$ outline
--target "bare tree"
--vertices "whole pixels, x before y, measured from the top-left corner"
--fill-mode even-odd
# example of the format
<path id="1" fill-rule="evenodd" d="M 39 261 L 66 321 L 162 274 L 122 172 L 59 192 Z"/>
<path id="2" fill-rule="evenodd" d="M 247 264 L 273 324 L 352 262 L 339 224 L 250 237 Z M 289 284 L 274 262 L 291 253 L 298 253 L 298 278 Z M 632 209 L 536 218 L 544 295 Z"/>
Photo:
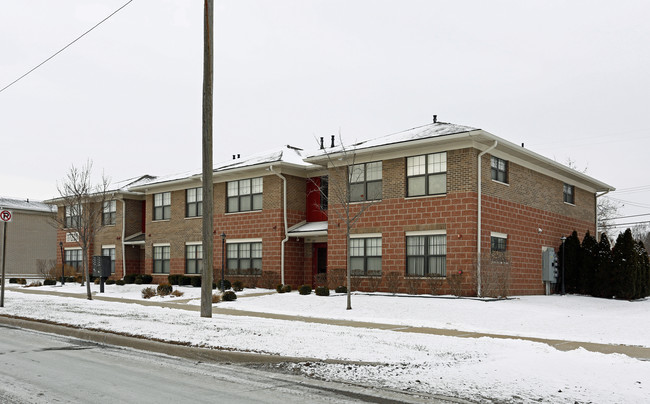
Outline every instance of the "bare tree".
<path id="1" fill-rule="evenodd" d="M 72 165 L 63 181 L 56 186 L 60 196 L 59 205 L 63 207 L 54 219 L 58 228 L 63 228 L 70 234 L 82 251 L 83 273 L 88 300 L 92 300 L 89 278 L 89 250 L 95 235 L 103 226 L 102 219 L 103 210 L 107 197 L 109 181 L 103 174 L 100 183 L 93 185 L 91 178 L 92 172 L 92 161 L 88 160 L 80 169 Z"/>
<path id="2" fill-rule="evenodd" d="M 619 210 L 623 205 L 605 196 L 603 196 L 597 199 L 596 217 L 597 233 L 598 234 L 602 231 L 607 231 L 611 228 L 612 220 L 619 215 Z M 581 169 L 577 166 L 576 162 L 569 157 L 567 159 L 565 164 L 570 168 L 583 174 L 587 174 L 588 166 Z"/>
<path id="3" fill-rule="evenodd" d="M 347 310 L 351 309 L 351 245 L 350 238 L 351 232 L 356 222 L 370 207 L 381 199 L 381 186 L 378 190 L 372 189 L 366 189 L 361 192 L 352 189 L 353 184 L 361 183 L 361 176 L 365 177 L 367 173 L 360 170 L 356 162 L 356 152 L 345 147 L 339 133 L 339 147 L 330 152 L 325 152 L 328 162 L 329 179 L 327 189 L 320 184 L 316 184 L 322 198 L 328 198 L 328 217 L 338 219 L 345 225 L 346 235 L 346 275 L 347 297 Z"/>

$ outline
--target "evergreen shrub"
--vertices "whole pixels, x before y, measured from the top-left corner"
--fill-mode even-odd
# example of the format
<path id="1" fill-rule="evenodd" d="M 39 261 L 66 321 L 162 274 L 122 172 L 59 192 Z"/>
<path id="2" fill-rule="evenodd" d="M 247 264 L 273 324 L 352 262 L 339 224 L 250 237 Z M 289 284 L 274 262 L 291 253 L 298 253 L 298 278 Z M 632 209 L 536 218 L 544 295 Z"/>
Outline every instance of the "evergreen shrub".
<path id="1" fill-rule="evenodd" d="M 194 276 L 192 277 L 191 278 L 191 285 L 194 287 L 200 287 L 201 285 L 201 276 Z"/>
<path id="2" fill-rule="evenodd" d="M 173 290 L 173 286 L 171 284 L 167 283 L 162 283 L 157 286 L 157 294 L 161 296 L 165 296 L 171 294 Z"/>
<path id="3" fill-rule="evenodd" d="M 243 282 L 238 280 L 233 282 L 232 283 L 232 287 L 233 291 L 238 292 L 243 290 L 244 288 Z"/>
<path id="4" fill-rule="evenodd" d="M 136 275 L 134 274 L 129 274 L 125 275 L 123 281 L 124 279 L 125 284 L 134 284 Z"/>
<path id="5" fill-rule="evenodd" d="M 124 280 L 120 279 L 119 279 L 115 281 L 115 284 L 119 286 L 124 286 L 125 284 Z"/>
<path id="6" fill-rule="evenodd" d="M 300 295 L 310 295 L 312 290 L 311 285 L 301 285 L 298 290 Z"/>
<path id="7" fill-rule="evenodd" d="M 345 286 L 337 286 L 335 289 L 335 293 L 347 293 L 347 287 Z"/>
<path id="8" fill-rule="evenodd" d="M 237 296 L 235 292 L 229 290 L 229 291 L 224 292 L 222 298 L 223 301 L 235 301 L 237 298 Z"/>
<path id="9" fill-rule="evenodd" d="M 320 286 L 315 289 L 315 291 L 316 295 L 321 296 L 328 296 L 330 295 L 330 291 L 328 287 L 324 286 Z"/>

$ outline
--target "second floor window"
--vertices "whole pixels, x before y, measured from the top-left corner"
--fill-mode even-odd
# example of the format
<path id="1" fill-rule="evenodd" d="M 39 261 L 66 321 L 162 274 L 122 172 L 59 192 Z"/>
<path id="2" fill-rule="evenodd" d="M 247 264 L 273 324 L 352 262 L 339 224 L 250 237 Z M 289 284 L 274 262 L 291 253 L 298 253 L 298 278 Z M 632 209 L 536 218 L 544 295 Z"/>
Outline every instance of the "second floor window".
<path id="1" fill-rule="evenodd" d="M 324 176 L 320 177 L 320 208 L 323 212 L 328 210 L 328 200 L 329 196 L 328 191 L 329 185 L 328 180 L 328 176 Z"/>
<path id="2" fill-rule="evenodd" d="M 564 202 L 572 204 L 575 204 L 575 189 L 573 185 L 570 185 L 565 183 L 563 186 L 563 198 Z"/>
<path id="3" fill-rule="evenodd" d="M 199 188 L 186 189 L 186 217 L 195 217 L 202 216 L 202 187 Z"/>
<path id="4" fill-rule="evenodd" d="M 349 169 L 350 195 L 349 198 L 350 202 L 356 202 L 378 200 L 382 199 L 382 161 L 351 165 Z"/>
<path id="5" fill-rule="evenodd" d="M 153 195 L 153 201 L 154 211 L 153 220 L 169 220 L 171 216 L 171 192 L 164 192 L 162 193 L 158 193 Z"/>
<path id="6" fill-rule="evenodd" d="M 227 213 L 262 210 L 263 204 L 263 179 L 260 177 L 256 178 L 227 182 Z"/>
<path id="7" fill-rule="evenodd" d="M 492 156 L 491 159 L 491 179 L 500 182 L 504 183 L 508 183 L 508 161 Z"/>
<path id="8" fill-rule="evenodd" d="M 170 245 L 164 246 L 153 246 L 153 273 L 170 273 Z"/>
<path id="9" fill-rule="evenodd" d="M 103 211 L 102 221 L 104 225 L 115 225 L 116 221 L 116 203 L 117 202 L 114 200 L 104 202 Z"/>
<path id="10" fill-rule="evenodd" d="M 407 157 L 407 197 L 444 194 L 447 192 L 447 152 L 443 152 L 411 157 Z"/>
<path id="11" fill-rule="evenodd" d="M 65 227 L 74 229 L 80 226 L 82 211 L 82 205 L 78 204 L 76 205 L 66 206 L 64 210 L 65 218 Z"/>

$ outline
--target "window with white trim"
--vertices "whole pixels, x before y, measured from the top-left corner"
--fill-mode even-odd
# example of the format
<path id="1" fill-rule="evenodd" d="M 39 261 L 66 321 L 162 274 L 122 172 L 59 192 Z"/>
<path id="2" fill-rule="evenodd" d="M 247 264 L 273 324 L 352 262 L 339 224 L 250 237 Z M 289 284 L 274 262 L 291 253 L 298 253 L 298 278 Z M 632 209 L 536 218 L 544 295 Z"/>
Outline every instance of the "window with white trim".
<path id="1" fill-rule="evenodd" d="M 382 199 L 382 161 L 350 165 L 349 170 L 350 194 L 349 198 L 350 202 L 356 202 L 376 200 Z"/>
<path id="2" fill-rule="evenodd" d="M 186 189 L 186 217 L 197 217 L 202 216 L 202 186 L 197 188 Z"/>
<path id="3" fill-rule="evenodd" d="M 505 253 L 507 250 L 507 235 L 503 234 L 491 233 L 491 253 Z"/>
<path id="4" fill-rule="evenodd" d="M 154 213 L 153 220 L 169 220 L 171 216 L 171 192 L 164 192 L 162 193 L 157 193 L 153 195 L 153 201 Z"/>
<path id="5" fill-rule="evenodd" d="M 116 221 L 116 200 L 111 200 L 103 202 L 103 208 L 102 223 L 105 225 L 115 225 Z"/>
<path id="6" fill-rule="evenodd" d="M 563 184 L 563 198 L 564 202 L 572 204 L 575 204 L 575 187 L 572 185 L 566 184 Z"/>
<path id="7" fill-rule="evenodd" d="M 185 250 L 185 258 L 186 256 L 185 265 L 185 272 L 188 274 L 200 274 L 202 271 L 202 264 L 203 248 L 201 244 L 187 244 Z"/>
<path id="8" fill-rule="evenodd" d="M 154 245 L 153 248 L 153 273 L 158 274 L 158 273 L 169 274 L 170 272 L 170 245 L 162 245 L 158 246 Z"/>
<path id="9" fill-rule="evenodd" d="M 79 228 L 81 221 L 81 217 L 83 210 L 81 204 L 77 204 L 73 205 L 64 207 L 65 221 L 65 227 L 74 229 Z"/>
<path id="10" fill-rule="evenodd" d="M 110 257 L 110 262 L 111 274 L 115 274 L 115 247 L 102 247 L 102 256 L 106 256 Z"/>
<path id="11" fill-rule="evenodd" d="M 441 152 L 425 155 L 415 156 L 407 158 L 407 196 L 411 197 L 416 196 L 434 195 L 445 194 L 447 191 L 447 152 Z"/>
<path id="12" fill-rule="evenodd" d="M 358 276 L 375 275 L 381 275 L 382 271 L 382 237 L 369 237 L 365 238 L 361 237 L 355 237 L 350 239 L 350 255 L 351 273 Z"/>
<path id="13" fill-rule="evenodd" d="M 246 179 L 235 181 L 231 181 L 227 183 L 227 213 L 263 210 L 263 177 L 257 177 L 259 178 Z"/>
<path id="14" fill-rule="evenodd" d="M 72 266 L 75 270 L 75 272 L 80 272 L 83 268 L 83 254 L 81 248 L 75 249 L 65 249 L 64 253 L 65 257 L 65 265 Z"/>
<path id="15" fill-rule="evenodd" d="M 446 276 L 446 234 L 424 234 L 418 235 L 407 236 L 406 239 L 407 276 L 437 276 L 442 277 Z"/>
<path id="16" fill-rule="evenodd" d="M 236 275 L 259 274 L 262 270 L 262 242 L 239 242 L 237 243 L 228 243 L 226 246 L 226 259 L 227 263 L 226 267 L 228 275 Z"/>
<path id="17" fill-rule="evenodd" d="M 492 156 L 491 159 L 491 179 L 500 182 L 504 183 L 508 183 L 508 161 Z"/>

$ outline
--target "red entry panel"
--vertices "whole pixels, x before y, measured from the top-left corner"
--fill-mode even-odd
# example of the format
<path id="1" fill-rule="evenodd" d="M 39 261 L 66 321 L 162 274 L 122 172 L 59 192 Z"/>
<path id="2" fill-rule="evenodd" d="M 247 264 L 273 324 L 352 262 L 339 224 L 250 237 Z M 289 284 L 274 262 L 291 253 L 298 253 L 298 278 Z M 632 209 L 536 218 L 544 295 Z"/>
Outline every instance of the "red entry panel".
<path id="1" fill-rule="evenodd" d="M 306 222 L 328 221 L 326 206 L 322 203 L 325 198 L 323 196 L 323 192 L 327 193 L 326 183 L 323 177 L 313 177 L 308 179 L 306 188 L 307 192 L 306 203 L 307 203 L 306 210 Z"/>

